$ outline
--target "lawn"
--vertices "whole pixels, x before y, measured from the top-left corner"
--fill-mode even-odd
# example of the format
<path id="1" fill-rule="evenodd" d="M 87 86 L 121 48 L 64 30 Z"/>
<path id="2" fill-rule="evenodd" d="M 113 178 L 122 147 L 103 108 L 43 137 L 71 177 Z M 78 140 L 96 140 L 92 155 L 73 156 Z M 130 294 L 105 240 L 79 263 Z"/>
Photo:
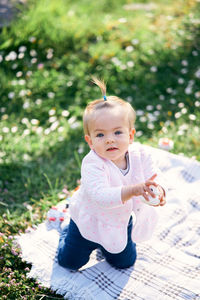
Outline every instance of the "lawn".
<path id="1" fill-rule="evenodd" d="M 1 29 L 0 42 L 0 206 L 0 242 L 1 246 L 0 263 L 0 291 L 1 299 L 53 299 L 62 298 L 47 289 L 42 288 L 38 283 L 26 277 L 30 266 L 20 260 L 19 254 L 20 250 L 13 244 L 13 237 L 20 232 L 24 232 L 28 226 L 37 225 L 44 219 L 49 208 L 65 197 L 66 189 L 71 190 L 75 188 L 80 177 L 80 161 L 89 149 L 83 139 L 82 122 L 82 112 L 88 102 L 101 96 L 99 90 L 91 82 L 91 76 L 95 75 L 107 81 L 108 95 L 116 95 L 130 102 L 137 112 L 136 129 L 136 141 L 157 147 L 160 137 L 168 137 L 174 141 L 174 148 L 170 151 L 200 160 L 200 63 L 200 0 L 188 0 L 143 1 L 107 0 L 98 1 L 80 0 L 75 1 L 69 0 L 31 0 L 18 5 L 18 15 L 9 26 Z"/>

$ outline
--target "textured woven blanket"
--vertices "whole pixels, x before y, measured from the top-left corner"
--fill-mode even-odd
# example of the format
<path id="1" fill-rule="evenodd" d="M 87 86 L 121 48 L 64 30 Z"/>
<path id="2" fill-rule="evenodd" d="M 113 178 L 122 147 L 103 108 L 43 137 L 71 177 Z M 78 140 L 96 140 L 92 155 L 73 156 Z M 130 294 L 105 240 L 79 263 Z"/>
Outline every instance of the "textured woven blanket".
<path id="1" fill-rule="evenodd" d="M 200 163 L 184 157 L 175 155 L 159 149 L 148 147 L 150 150 L 158 166 L 163 172 L 168 182 L 169 190 L 167 198 L 167 204 L 163 207 L 157 208 L 160 215 L 159 222 L 157 229 L 152 239 L 147 242 L 137 244 L 138 259 L 133 267 L 123 270 L 119 270 L 112 267 L 106 262 L 100 252 L 98 251 L 92 253 L 89 263 L 77 272 L 67 270 L 59 266 L 56 258 L 56 254 L 59 237 L 59 230 L 51 227 L 47 221 L 41 224 L 34 230 L 28 232 L 17 237 L 18 242 L 21 246 L 23 259 L 32 264 L 32 268 L 29 274 L 30 277 L 35 278 L 43 285 L 52 289 L 59 294 L 63 295 L 64 299 L 109 300 L 115 299 L 124 300 L 134 299 L 135 300 L 165 300 L 178 299 L 200 300 Z"/>

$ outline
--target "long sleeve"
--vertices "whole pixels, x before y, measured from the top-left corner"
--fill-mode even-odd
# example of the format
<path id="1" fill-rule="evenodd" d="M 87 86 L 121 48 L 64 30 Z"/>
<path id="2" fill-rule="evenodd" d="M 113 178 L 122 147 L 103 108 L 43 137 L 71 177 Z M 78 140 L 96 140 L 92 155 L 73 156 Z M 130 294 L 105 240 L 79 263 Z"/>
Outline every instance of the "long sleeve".
<path id="1" fill-rule="evenodd" d="M 84 187 L 84 190 L 87 194 L 89 199 L 95 203 L 99 206 L 105 208 L 113 208 L 118 207 L 123 205 L 121 198 L 121 192 L 122 186 L 117 186 L 111 187 L 109 183 L 109 176 L 110 176 L 106 170 L 103 164 L 99 164 L 91 162 L 92 163 L 86 162 L 88 163 L 83 163 L 81 173 L 81 182 Z M 113 171 L 113 176 L 115 176 L 114 172 Z"/>

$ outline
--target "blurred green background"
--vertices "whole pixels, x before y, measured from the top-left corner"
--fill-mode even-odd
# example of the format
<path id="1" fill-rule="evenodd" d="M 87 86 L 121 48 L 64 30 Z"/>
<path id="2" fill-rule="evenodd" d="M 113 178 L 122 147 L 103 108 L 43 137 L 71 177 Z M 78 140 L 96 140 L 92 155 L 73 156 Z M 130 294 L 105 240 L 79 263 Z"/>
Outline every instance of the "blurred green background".
<path id="1" fill-rule="evenodd" d="M 1 286 L 2 295 L 10 299 L 38 299 L 44 295 L 43 299 L 50 297 L 58 297 L 32 283 L 23 277 L 25 264 L 12 251 L 12 239 L 7 237 L 25 230 L 26 226 L 41 222 L 50 206 L 57 203 L 64 195 L 62 191 L 64 187 L 74 189 L 80 176 L 80 161 L 89 149 L 83 139 L 82 122 L 82 112 L 87 103 L 101 96 L 99 89 L 91 83 L 91 76 L 95 75 L 106 80 L 109 95 L 116 95 L 130 102 L 137 112 L 136 129 L 136 140 L 157 147 L 160 137 L 168 137 L 174 141 L 173 152 L 200 160 L 199 148 L 200 144 L 200 62 L 200 1 L 196 0 L 135 1 L 125 0 L 104 0 L 100 1 L 78 0 L 74 1 L 70 0 L 30 0 L 28 1 L 11 1 L 17 9 L 17 14 L 10 24 L 1 28 L 0 41 L 0 207 L 1 241 L 4 253 L 0 261 L 3 277 Z M 9 287 L 7 273 L 9 268 L 17 270 L 12 275 L 16 283 Z"/>

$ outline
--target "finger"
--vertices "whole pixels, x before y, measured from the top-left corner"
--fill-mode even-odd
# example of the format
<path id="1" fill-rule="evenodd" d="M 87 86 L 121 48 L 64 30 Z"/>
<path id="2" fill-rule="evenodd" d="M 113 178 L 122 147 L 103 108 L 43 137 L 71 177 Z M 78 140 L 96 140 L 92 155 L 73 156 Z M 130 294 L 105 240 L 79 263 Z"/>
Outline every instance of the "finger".
<path id="1" fill-rule="evenodd" d="M 153 176 L 149 178 L 148 181 L 151 181 L 152 179 L 152 181 L 156 178 L 157 174 L 155 173 L 156 174 L 152 175 Z"/>
<path id="2" fill-rule="evenodd" d="M 145 200 L 149 202 L 149 200 L 148 196 L 146 192 L 143 192 L 142 196 L 146 199 Z"/>
<path id="3" fill-rule="evenodd" d="M 158 185 L 156 182 L 148 180 L 148 181 L 145 182 L 145 184 L 146 186 L 153 185 L 157 187 Z"/>
<path id="4" fill-rule="evenodd" d="M 148 194 L 154 198 L 156 197 L 156 196 L 152 190 L 147 186 L 146 186 L 145 190 Z"/>

